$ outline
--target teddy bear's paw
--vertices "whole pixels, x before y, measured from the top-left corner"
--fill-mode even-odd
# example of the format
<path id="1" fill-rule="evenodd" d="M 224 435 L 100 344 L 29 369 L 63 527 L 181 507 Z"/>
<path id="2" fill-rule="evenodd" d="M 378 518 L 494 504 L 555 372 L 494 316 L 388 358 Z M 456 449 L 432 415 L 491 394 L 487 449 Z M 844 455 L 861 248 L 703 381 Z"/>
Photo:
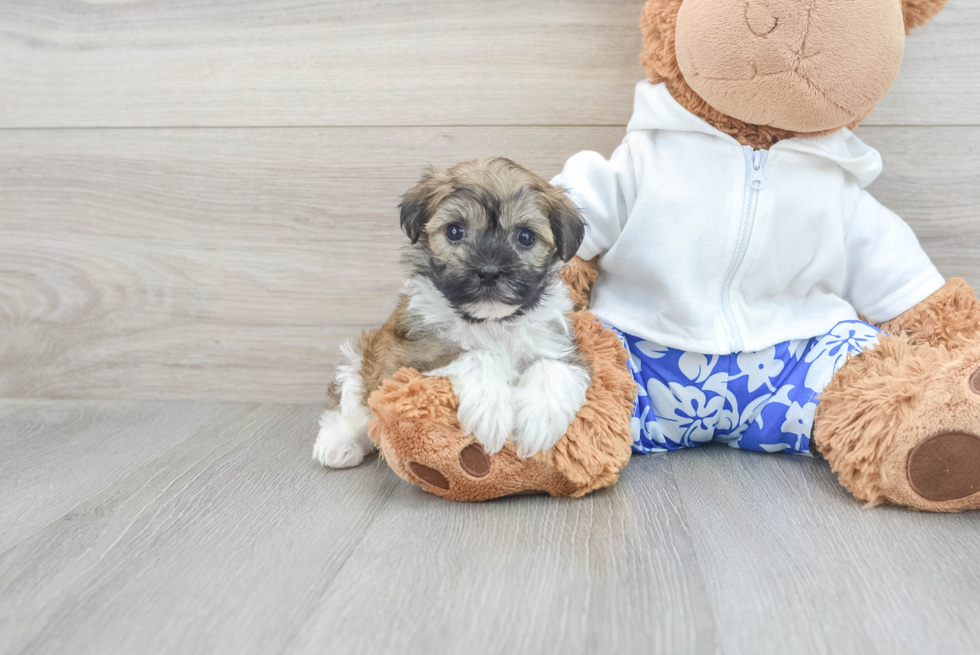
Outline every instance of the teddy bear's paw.
<path id="1" fill-rule="evenodd" d="M 519 458 L 526 458 L 553 447 L 565 433 L 586 400 L 586 393 L 591 381 L 587 372 L 581 367 L 554 360 L 543 360 L 532 365 L 522 376 L 516 392 L 517 413 L 514 438 Z"/>
<path id="2" fill-rule="evenodd" d="M 359 429 L 359 426 L 353 426 L 337 411 L 325 411 L 320 419 L 320 429 L 313 450 L 313 458 L 323 465 L 330 468 L 347 468 L 357 466 L 373 448 L 365 429 Z"/>
<path id="3" fill-rule="evenodd" d="M 910 450 L 906 465 L 907 479 L 913 490 L 921 497 L 934 502 L 957 501 L 978 494 L 975 505 L 980 509 L 980 351 L 975 350 L 973 355 L 945 366 L 935 383 L 944 388 L 944 392 L 927 398 L 924 404 L 936 414 L 936 428 L 929 433 Z"/>
<path id="4" fill-rule="evenodd" d="M 880 403 L 882 415 L 877 417 L 875 404 L 868 404 L 862 417 L 867 427 L 849 449 L 830 448 L 832 464 L 849 482 L 844 483 L 858 496 L 875 504 L 884 501 L 924 510 L 945 512 L 980 509 L 980 343 L 953 351 L 928 349 L 907 357 L 909 363 L 898 372 L 909 374 L 907 378 L 884 376 Z M 882 350 L 886 355 L 892 341 L 882 343 Z M 876 426 L 886 431 L 876 435 Z"/>

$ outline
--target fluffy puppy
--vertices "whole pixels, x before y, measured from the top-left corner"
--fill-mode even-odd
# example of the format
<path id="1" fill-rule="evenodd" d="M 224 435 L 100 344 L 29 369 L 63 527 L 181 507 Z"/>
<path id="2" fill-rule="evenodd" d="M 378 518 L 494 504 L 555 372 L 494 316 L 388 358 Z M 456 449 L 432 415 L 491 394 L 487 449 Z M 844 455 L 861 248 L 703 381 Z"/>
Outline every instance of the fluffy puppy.
<path id="1" fill-rule="evenodd" d="M 458 418 L 465 433 L 472 433 L 489 454 L 499 451 L 512 436 L 523 458 L 549 448 L 562 436 L 586 399 L 591 375 L 579 358 L 569 316 L 573 306 L 558 276 L 559 268 L 575 254 L 584 237 L 584 225 L 577 209 L 560 190 L 510 160 L 492 157 L 459 164 L 448 170 L 433 168 L 404 197 L 400 207 L 401 226 L 412 242 L 403 259 L 408 277 L 397 307 L 382 328 L 364 333 L 356 342 L 345 345 L 321 420 L 313 456 L 324 465 L 334 468 L 356 466 L 374 447 L 366 432 L 369 418 L 368 396 L 401 367 L 412 367 L 428 375 L 449 377 L 459 398 Z"/>

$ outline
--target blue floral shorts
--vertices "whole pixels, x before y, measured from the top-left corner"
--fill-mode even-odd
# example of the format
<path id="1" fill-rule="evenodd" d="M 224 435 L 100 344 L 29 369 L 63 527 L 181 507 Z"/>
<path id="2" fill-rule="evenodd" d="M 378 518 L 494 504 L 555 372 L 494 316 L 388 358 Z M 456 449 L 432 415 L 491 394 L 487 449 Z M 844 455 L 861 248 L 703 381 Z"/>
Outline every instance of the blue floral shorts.
<path id="1" fill-rule="evenodd" d="M 880 329 L 857 320 L 838 323 L 826 336 L 782 343 L 759 352 L 709 356 L 672 349 L 626 334 L 613 327 L 632 356 L 627 364 L 639 388 L 632 420 L 634 453 L 660 452 L 696 446 L 709 441 L 723 442 L 735 448 L 769 452 L 781 451 L 809 455 L 809 439 L 819 395 L 851 353 L 857 353 L 878 343 Z"/>

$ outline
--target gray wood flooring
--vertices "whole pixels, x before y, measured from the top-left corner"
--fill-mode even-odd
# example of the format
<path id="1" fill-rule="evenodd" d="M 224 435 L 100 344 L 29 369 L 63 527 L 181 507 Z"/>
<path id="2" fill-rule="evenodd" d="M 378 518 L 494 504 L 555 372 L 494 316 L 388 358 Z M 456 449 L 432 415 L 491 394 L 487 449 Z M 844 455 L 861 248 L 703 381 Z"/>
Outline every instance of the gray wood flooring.
<path id="1" fill-rule="evenodd" d="M 525 497 L 474 505 L 447 503 L 399 480 L 375 457 L 356 470 L 325 471 L 309 459 L 318 408 L 314 405 L 274 405 L 156 401 L 70 401 L 0 400 L 0 653 L 565 653 L 977 653 L 980 641 L 980 514 L 934 516 L 890 508 L 863 509 L 840 488 L 825 463 L 793 456 L 752 454 L 719 448 L 633 458 L 617 487 L 577 500 Z"/>

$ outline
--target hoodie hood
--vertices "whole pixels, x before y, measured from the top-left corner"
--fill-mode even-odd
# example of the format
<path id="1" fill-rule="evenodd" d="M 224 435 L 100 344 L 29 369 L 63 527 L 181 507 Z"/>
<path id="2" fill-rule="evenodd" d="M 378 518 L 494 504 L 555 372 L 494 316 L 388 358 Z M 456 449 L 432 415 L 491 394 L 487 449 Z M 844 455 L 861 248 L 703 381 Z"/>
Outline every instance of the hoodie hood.
<path id="1" fill-rule="evenodd" d="M 665 84 L 655 84 L 646 81 L 636 84 L 633 113 L 627 127 L 627 132 L 646 130 L 666 130 L 678 132 L 691 132 L 709 135 L 729 144 L 741 148 L 739 142 L 681 106 L 670 94 Z M 866 187 L 878 177 L 882 170 L 882 162 L 880 154 L 862 141 L 849 130 L 843 128 L 835 132 L 821 136 L 784 139 L 771 147 L 771 151 L 793 151 L 818 156 L 834 163 L 854 179 L 861 188 Z"/>

